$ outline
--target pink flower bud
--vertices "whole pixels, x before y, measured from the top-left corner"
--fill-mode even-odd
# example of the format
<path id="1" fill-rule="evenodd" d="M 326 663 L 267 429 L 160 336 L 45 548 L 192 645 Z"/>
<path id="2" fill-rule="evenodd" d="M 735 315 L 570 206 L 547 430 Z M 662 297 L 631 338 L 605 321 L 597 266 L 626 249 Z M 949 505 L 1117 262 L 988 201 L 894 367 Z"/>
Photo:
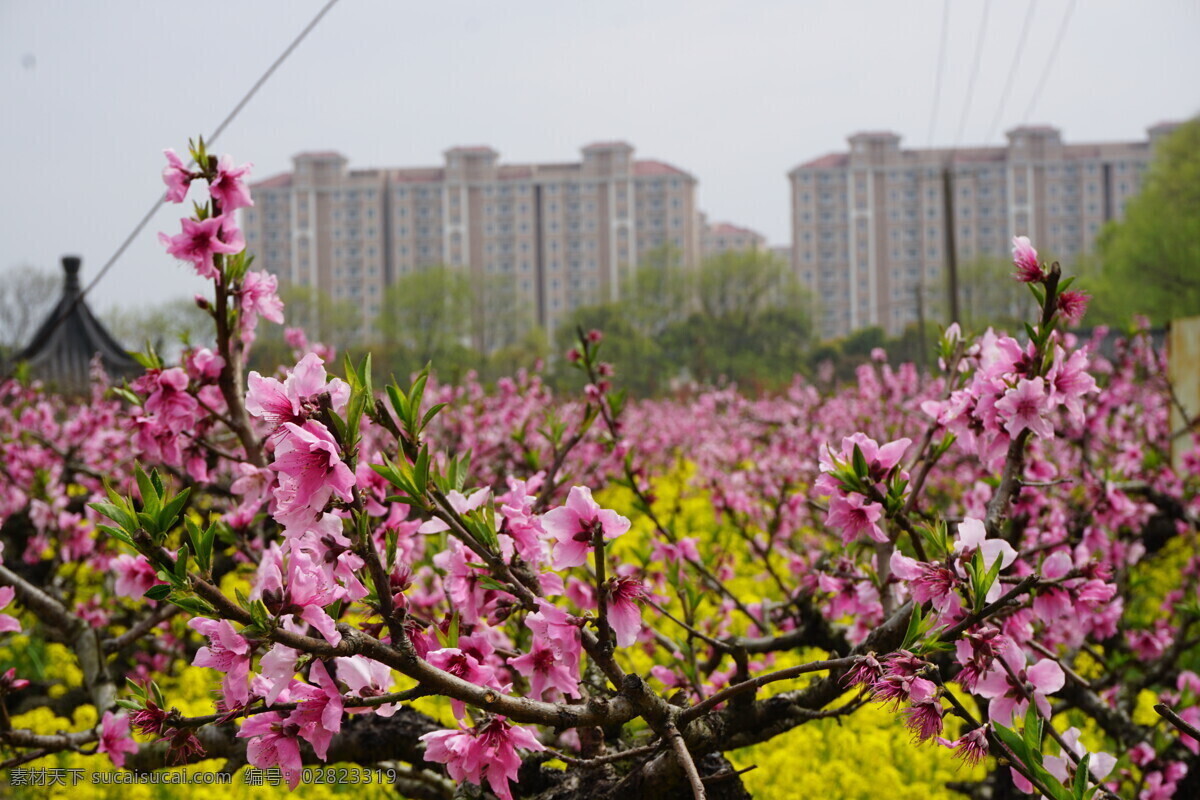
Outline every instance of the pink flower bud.
<path id="1" fill-rule="evenodd" d="M 1057 309 L 1065 321 L 1071 325 L 1078 325 L 1081 321 L 1086 312 L 1087 306 L 1091 298 L 1086 292 L 1073 290 L 1067 290 L 1057 296 Z"/>
<path id="2" fill-rule="evenodd" d="M 1018 281 L 1028 283 L 1041 282 L 1046 276 L 1038 261 L 1037 251 L 1033 248 L 1028 237 L 1024 236 L 1015 236 L 1012 241 L 1013 262 L 1018 269 L 1014 276 Z"/>

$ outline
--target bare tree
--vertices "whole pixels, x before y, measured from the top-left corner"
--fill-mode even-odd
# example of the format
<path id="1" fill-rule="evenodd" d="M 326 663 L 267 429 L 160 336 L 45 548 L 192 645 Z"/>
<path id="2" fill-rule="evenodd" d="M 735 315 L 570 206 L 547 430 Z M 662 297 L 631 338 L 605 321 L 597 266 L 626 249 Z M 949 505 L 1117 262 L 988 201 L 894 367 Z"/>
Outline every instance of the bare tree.
<path id="1" fill-rule="evenodd" d="M 11 268 L 0 275 L 0 349 L 5 353 L 14 353 L 26 346 L 37 328 L 51 311 L 61 292 L 61 278 L 59 274 L 26 264 Z"/>
<path id="2" fill-rule="evenodd" d="M 112 305 L 101 317 L 102 322 L 117 341 L 127 349 L 139 351 L 150 345 L 170 362 L 174 361 L 186 345 L 213 345 L 212 320 L 191 298 L 180 297 L 153 305 L 136 307 Z"/>

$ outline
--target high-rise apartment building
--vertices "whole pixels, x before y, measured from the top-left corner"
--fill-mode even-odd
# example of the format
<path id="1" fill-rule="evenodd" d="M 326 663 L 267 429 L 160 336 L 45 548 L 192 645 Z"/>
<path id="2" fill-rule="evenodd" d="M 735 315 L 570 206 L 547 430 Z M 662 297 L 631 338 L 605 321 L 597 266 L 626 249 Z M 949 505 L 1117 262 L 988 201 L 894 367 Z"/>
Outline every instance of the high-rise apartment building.
<path id="1" fill-rule="evenodd" d="M 337 300 L 350 300 L 361 309 L 365 323 L 381 312 L 384 290 L 402 276 L 437 263 L 468 271 L 473 281 L 505 283 L 519 313 L 550 331 L 575 307 L 618 298 L 621 279 L 648 250 L 667 244 L 678 249 L 686 266 L 697 264 L 700 248 L 695 195 L 697 180 L 685 171 L 657 160 L 634 160 L 632 145 L 607 141 L 582 148 L 582 161 L 571 163 L 504 165 L 490 147 L 456 147 L 446 151 L 442 167 L 348 170 L 347 158 L 335 152 L 306 152 L 293 158 L 294 170 L 253 185 L 256 206 L 243 212 L 248 248 L 265 268 L 290 283 L 318 288 Z"/>
<path id="2" fill-rule="evenodd" d="M 701 257 L 706 258 L 726 252 L 740 252 L 748 250 L 758 251 L 767 249 L 766 237 L 752 229 L 727 222 L 709 222 L 705 214 L 700 213 L 701 237 Z"/>
<path id="3" fill-rule="evenodd" d="M 1041 253 L 1067 263 L 1092 249 L 1102 223 L 1123 217 L 1126 202 L 1137 192 L 1155 142 L 1176 126 L 1165 122 L 1149 129 L 1148 141 L 1092 144 L 1064 144 L 1058 129 L 1046 126 L 1020 127 L 1007 132 L 1007 147 L 904 150 L 898 134 L 887 132 L 864 132 L 849 136 L 850 151 L 830 154 L 798 166 L 789 173 L 792 211 L 792 263 L 799 279 L 814 297 L 816 329 L 822 337 L 842 336 L 862 327 L 879 326 L 895 335 L 917 319 L 917 296 L 923 290 L 940 298 L 946 296 L 946 203 L 943 189 L 948 171 L 952 196 L 955 248 L 960 265 L 979 258 L 1007 258 L 1012 235 L 1029 235 Z"/>

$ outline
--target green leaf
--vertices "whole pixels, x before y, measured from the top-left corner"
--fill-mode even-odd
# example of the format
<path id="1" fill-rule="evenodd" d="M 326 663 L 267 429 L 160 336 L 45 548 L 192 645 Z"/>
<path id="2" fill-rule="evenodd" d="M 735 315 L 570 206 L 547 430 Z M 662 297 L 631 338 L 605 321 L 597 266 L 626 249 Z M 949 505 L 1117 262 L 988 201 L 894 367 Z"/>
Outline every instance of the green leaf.
<path id="1" fill-rule="evenodd" d="M 163 600 L 170 595 L 172 588 L 169 584 L 159 584 L 153 586 L 145 592 L 144 597 L 150 599 L 158 601 Z"/>
<path id="2" fill-rule="evenodd" d="M 460 491 L 463 489 L 470 470 L 471 458 L 471 451 L 468 450 L 458 458 L 458 467 L 455 479 L 455 488 Z"/>
<path id="3" fill-rule="evenodd" d="M 190 494 L 190 488 L 184 488 L 181 492 L 166 503 L 158 515 L 158 527 L 160 531 L 169 531 L 175 524 L 180 512 L 187 501 Z"/>
<path id="4" fill-rule="evenodd" d="M 1002 566 L 1002 559 L 997 555 L 992 565 L 987 571 L 983 573 L 981 551 L 977 551 L 976 555 L 980 558 L 980 566 L 977 584 L 974 590 L 975 594 L 975 610 L 977 611 L 983 608 L 986 603 L 986 597 L 997 579 Z"/>
<path id="5" fill-rule="evenodd" d="M 252 602 L 249 608 L 251 617 L 255 624 L 264 630 L 268 630 L 270 626 L 269 623 L 270 613 L 263 601 L 260 599 Z"/>
<path id="6" fill-rule="evenodd" d="M 161 367 L 161 362 L 156 354 L 151 349 L 144 353 L 130 350 L 129 355 L 145 369 L 156 369 Z"/>
<path id="7" fill-rule="evenodd" d="M 1085 800 L 1085 794 L 1088 786 L 1090 775 L 1089 771 L 1090 759 L 1090 754 L 1085 754 L 1081 760 L 1077 770 L 1072 788 L 1073 790 L 1073 800 Z"/>
<path id="8" fill-rule="evenodd" d="M 227 545 L 234 545 L 238 543 L 239 539 L 230 526 L 222 521 L 215 523 L 216 529 L 216 535 L 221 541 Z M 255 522 L 265 519 L 265 514 L 256 515 Z"/>
<path id="9" fill-rule="evenodd" d="M 161 497 L 150 478 L 144 471 L 138 463 L 135 467 L 135 477 L 141 496 L 143 509 L 149 516 L 156 518 L 161 507 Z"/>
<path id="10" fill-rule="evenodd" d="M 920 606 L 914 602 L 910 618 L 901 649 L 908 649 L 911 644 L 920 636 L 923 620 L 923 614 Z"/>
<path id="11" fill-rule="evenodd" d="M 409 418 L 408 423 L 408 432 L 415 441 L 419 434 L 415 423 L 420 410 L 424 392 L 429 375 L 430 365 L 427 364 L 412 386 L 408 395 Z"/>
<path id="12" fill-rule="evenodd" d="M 136 517 L 139 523 L 138 527 L 145 529 L 149 533 L 153 536 L 161 532 L 158 527 L 157 517 L 144 512 L 137 512 Z"/>
<path id="13" fill-rule="evenodd" d="M 479 584 L 488 589 L 505 592 L 511 594 L 511 590 L 503 584 L 489 576 L 480 576 L 478 579 Z"/>
<path id="14" fill-rule="evenodd" d="M 97 528 L 102 531 L 133 548 L 137 549 L 132 539 L 123 531 L 111 526 L 103 525 L 98 525 Z"/>
<path id="15" fill-rule="evenodd" d="M 328 417 L 332 422 L 339 438 L 343 441 L 347 441 L 347 422 L 339 415 L 331 409 L 328 413 Z"/>
<path id="16" fill-rule="evenodd" d="M 163 498 L 165 495 L 164 485 L 156 467 L 150 474 L 150 481 L 154 488 L 154 492 L 159 499 Z"/>
<path id="17" fill-rule="evenodd" d="M 859 446 L 856 443 L 853 450 L 852 464 L 855 475 L 860 479 L 866 479 L 869 474 L 869 467 Z"/>
<path id="18" fill-rule="evenodd" d="M 413 488 L 417 491 L 413 492 L 419 496 L 427 493 L 429 485 L 429 473 L 430 459 L 428 447 L 423 445 L 420 450 L 415 464 L 413 470 Z"/>
<path id="19" fill-rule="evenodd" d="M 214 616 L 216 613 L 215 609 L 206 602 L 199 598 L 195 597 L 168 597 L 168 602 L 197 616 Z"/>
<path id="20" fill-rule="evenodd" d="M 372 355 L 369 350 L 360 364 L 358 376 L 360 382 L 368 396 L 373 396 L 374 393 L 372 383 Z"/>
<path id="21" fill-rule="evenodd" d="M 184 522 L 197 564 L 202 573 L 207 574 L 211 571 L 213 542 L 216 534 L 216 523 L 211 524 L 203 532 L 196 523 L 190 519 L 185 518 Z"/>
<path id="22" fill-rule="evenodd" d="M 201 571 L 204 571 L 204 560 L 201 555 L 204 533 L 194 521 L 189 518 L 185 518 L 184 522 L 184 526 L 187 536 L 187 540 L 190 545 L 192 552 Z"/>
<path id="23" fill-rule="evenodd" d="M 113 386 L 109 391 L 132 405 L 140 405 L 142 401 L 138 396 L 129 390 L 123 387 L 119 387 Z"/>
<path id="24" fill-rule="evenodd" d="M 165 699 L 161 691 L 156 682 L 152 681 L 150 683 L 150 689 L 157 705 L 161 708 L 166 708 L 167 706 Z"/>
<path id="25" fill-rule="evenodd" d="M 407 396 L 402 392 L 396 384 L 393 382 L 386 387 L 387 394 L 398 419 L 406 430 L 411 427 L 411 415 Z"/>
<path id="26" fill-rule="evenodd" d="M 1041 717 L 1031 708 L 1025 717 L 1023 727 L 1023 740 L 1030 755 L 1035 759 L 1037 763 L 1041 765 L 1042 722 Z"/>
<path id="27" fill-rule="evenodd" d="M 993 727 L 996 734 L 1007 747 L 1020 759 L 1023 764 L 1027 764 L 1029 760 L 1027 747 L 1022 737 L 1014 730 L 998 724 L 994 724 Z"/>
<path id="28" fill-rule="evenodd" d="M 89 506 L 98 513 L 114 521 L 125 531 L 131 534 L 138 529 L 138 525 L 133 515 L 120 506 L 110 503 L 90 503 Z"/>
<path id="29" fill-rule="evenodd" d="M 429 423 L 442 409 L 446 407 L 447 403 L 438 403 L 431 407 L 424 415 L 421 422 L 421 429 L 423 430 Z"/>
<path id="30" fill-rule="evenodd" d="M 398 531 L 394 529 L 388 529 L 385 534 L 386 547 L 385 552 L 386 561 L 384 565 L 385 570 L 390 570 L 394 564 L 396 555 L 398 539 Z"/>
<path id="31" fill-rule="evenodd" d="M 371 468 L 383 477 L 390 483 L 412 497 L 418 497 L 423 494 L 415 484 L 411 474 L 411 468 L 405 463 L 397 464 L 390 461 L 387 457 L 383 456 L 385 464 L 370 464 Z"/>
<path id="32" fill-rule="evenodd" d="M 189 550 L 187 546 L 183 544 L 176 553 L 176 561 L 174 571 L 175 576 L 180 583 L 186 584 L 189 556 Z"/>

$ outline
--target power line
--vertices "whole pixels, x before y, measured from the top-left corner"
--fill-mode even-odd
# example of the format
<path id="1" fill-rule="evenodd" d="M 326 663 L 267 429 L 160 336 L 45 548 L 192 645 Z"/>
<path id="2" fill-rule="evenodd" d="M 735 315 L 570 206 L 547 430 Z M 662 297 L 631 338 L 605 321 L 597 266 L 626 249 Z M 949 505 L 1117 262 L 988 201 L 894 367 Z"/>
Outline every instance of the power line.
<path id="1" fill-rule="evenodd" d="M 936 121 L 939 108 L 941 91 L 948 37 L 948 29 L 950 6 L 950 0 L 944 0 L 940 41 L 932 107 L 930 117 L 927 140 L 927 146 L 932 147 Z"/>
<path id="2" fill-rule="evenodd" d="M 217 127 L 211 136 L 206 140 L 206 144 L 214 143 L 217 139 L 278 68 L 317 25 L 339 0 L 329 0 L 307 25 L 260 77 Z M 146 226 L 165 200 L 165 191 L 154 203 L 123 242 L 79 295 L 80 301 L 93 289 Z"/>
<path id="3" fill-rule="evenodd" d="M 1075 0 L 1069 0 L 1067 8 L 1052 45 L 1050 53 L 1043 70 L 1022 120 L 1022 124 L 1027 124 L 1036 106 L 1049 74 L 1055 62 L 1075 6 Z"/>
<path id="4" fill-rule="evenodd" d="M 986 32 L 990 0 L 985 0 L 975 47 L 975 58 L 968 84 L 967 93 L 954 144 L 955 150 L 961 142 L 972 103 L 974 87 L 980 68 L 984 37 Z"/>
<path id="5" fill-rule="evenodd" d="M 1015 77 L 1027 40 L 1035 10 L 1036 0 L 1030 0 L 1010 67 L 1003 90 L 1000 97 L 999 105 L 984 142 L 991 142 L 1001 123 L 1005 109 L 1013 87 Z"/>
<path id="6" fill-rule="evenodd" d="M 278 68 L 310 33 L 339 0 L 329 0 L 258 79 L 218 126 L 205 144 L 214 143 Z M 61 311 L 46 332 L 46 336 L 51 336 L 71 314 L 78 305 L 106 274 L 145 227 L 157 212 L 166 198 L 165 190 L 155 201 L 130 233 L 87 285 L 76 297 L 72 303 Z M 9 380 L 15 372 L 16 364 L 12 364 L 3 380 Z"/>

